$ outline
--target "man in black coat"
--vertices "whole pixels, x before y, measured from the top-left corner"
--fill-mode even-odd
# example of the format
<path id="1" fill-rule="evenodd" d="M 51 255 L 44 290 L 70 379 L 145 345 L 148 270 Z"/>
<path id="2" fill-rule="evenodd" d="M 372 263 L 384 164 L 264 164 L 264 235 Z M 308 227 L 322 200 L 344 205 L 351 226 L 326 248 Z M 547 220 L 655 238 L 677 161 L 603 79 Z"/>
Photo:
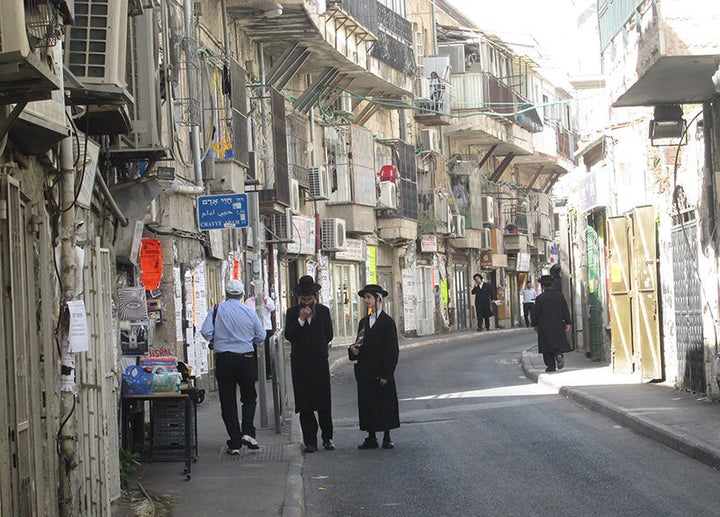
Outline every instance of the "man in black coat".
<path id="1" fill-rule="evenodd" d="M 375 432 L 384 431 L 382 447 L 386 449 L 393 449 L 394 445 L 390 436 L 390 430 L 399 427 L 399 407 L 394 375 L 399 355 L 399 346 L 395 321 L 382 308 L 382 301 L 389 293 L 376 284 L 367 284 L 359 293 L 371 313 L 360 320 L 356 342 L 347 349 L 350 360 L 357 361 L 354 368 L 357 385 L 358 408 L 360 429 L 367 432 L 368 436 L 357 448 L 362 449 L 373 449 L 379 447 Z"/>
<path id="2" fill-rule="evenodd" d="M 318 423 L 320 428 L 324 450 L 334 450 L 331 408 L 330 374 L 328 360 L 328 347 L 333 338 L 333 329 L 329 308 L 317 302 L 317 294 L 322 287 L 307 275 L 300 278 L 298 285 L 294 288 L 294 294 L 299 297 L 299 303 L 287 310 L 284 335 L 291 343 L 291 370 L 295 404 L 295 410 L 299 415 L 305 449 L 308 453 L 317 451 L 317 441 Z M 317 410 L 318 418 L 314 417 Z"/>
<path id="3" fill-rule="evenodd" d="M 565 299 L 561 292 L 553 289 L 553 277 L 549 275 L 543 275 L 540 280 L 543 291 L 536 299 L 532 319 L 535 331 L 538 335 L 538 352 L 542 353 L 547 372 L 553 372 L 564 367 L 564 359 L 563 352 L 571 352 L 572 348 L 565 333 L 569 330 L 571 322 L 569 310 Z"/>
<path id="4" fill-rule="evenodd" d="M 486 330 L 490 330 L 490 318 L 493 314 L 492 304 L 496 297 L 493 288 L 488 284 L 483 282 L 482 274 L 476 273 L 473 277 L 475 284 L 470 293 L 475 296 L 474 301 L 477 319 L 477 330 L 481 332 L 483 321 Z"/>

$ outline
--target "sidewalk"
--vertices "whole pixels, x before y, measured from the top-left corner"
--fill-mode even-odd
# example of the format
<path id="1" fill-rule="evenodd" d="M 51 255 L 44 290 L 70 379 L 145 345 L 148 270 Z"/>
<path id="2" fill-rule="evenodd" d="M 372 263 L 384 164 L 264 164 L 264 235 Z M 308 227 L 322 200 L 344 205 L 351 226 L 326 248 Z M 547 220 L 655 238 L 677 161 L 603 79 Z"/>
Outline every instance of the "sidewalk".
<path id="1" fill-rule="evenodd" d="M 275 432 L 272 408 L 268 416 L 268 426 L 261 429 L 259 413 L 256 417 L 257 437 L 261 447 L 258 452 L 243 448 L 239 457 L 225 454 L 225 431 L 220 415 L 219 402 L 215 393 L 210 393 L 198 408 L 199 460 L 192 465 L 192 480 L 185 481 L 182 462 L 142 464 L 130 486 L 137 489 L 139 483 L 146 493 L 153 496 L 154 514 L 147 495 L 136 489 L 137 500 L 129 501 L 124 496 L 115 506 L 113 517 L 156 515 L 171 515 L 178 517 L 203 515 L 300 516 L 304 514 L 301 435 L 297 416 L 292 413 L 292 395 L 288 396 L 290 404 L 280 434 Z M 636 376 L 612 374 L 609 366 L 591 361 L 578 351 L 565 354 L 565 369 L 555 373 L 547 374 L 540 354 L 527 351 L 522 354 L 522 370 L 529 379 L 557 389 L 559 393 L 594 411 L 602 413 L 625 426 L 720 470 L 720 406 L 702 397 L 678 391 L 666 385 L 641 383 Z M 475 334 L 467 332 L 400 340 L 401 349 L 451 342 L 461 334 Z M 330 369 L 334 370 L 346 360 L 346 345 L 330 349 Z M 521 328 L 498 331 L 503 332 L 527 332 Z M 268 383 L 268 392 L 271 406 L 271 387 Z M 289 366 L 287 378 L 290 383 Z"/>
<path id="2" fill-rule="evenodd" d="M 613 374 L 610 366 L 592 361 L 579 352 L 565 353 L 565 369 L 552 373 L 546 373 L 542 355 L 529 351 L 522 353 L 522 370 L 528 378 L 558 390 L 560 394 L 594 411 L 604 414 L 624 426 L 715 468 L 720 470 L 720 404 L 711 402 L 708 398 L 677 390 L 663 383 L 642 383 L 636 375 Z"/>

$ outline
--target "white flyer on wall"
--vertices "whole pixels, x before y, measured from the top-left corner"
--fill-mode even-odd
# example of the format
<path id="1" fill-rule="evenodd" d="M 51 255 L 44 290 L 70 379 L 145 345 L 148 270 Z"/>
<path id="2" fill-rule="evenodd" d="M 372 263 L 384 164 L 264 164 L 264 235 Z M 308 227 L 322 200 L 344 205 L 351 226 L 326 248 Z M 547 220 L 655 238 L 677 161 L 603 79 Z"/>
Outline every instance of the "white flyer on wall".
<path id="1" fill-rule="evenodd" d="M 89 337 L 87 317 L 84 300 L 73 300 L 67 302 L 70 317 L 68 337 L 69 341 L 69 348 L 70 352 L 87 352 L 89 349 Z"/>

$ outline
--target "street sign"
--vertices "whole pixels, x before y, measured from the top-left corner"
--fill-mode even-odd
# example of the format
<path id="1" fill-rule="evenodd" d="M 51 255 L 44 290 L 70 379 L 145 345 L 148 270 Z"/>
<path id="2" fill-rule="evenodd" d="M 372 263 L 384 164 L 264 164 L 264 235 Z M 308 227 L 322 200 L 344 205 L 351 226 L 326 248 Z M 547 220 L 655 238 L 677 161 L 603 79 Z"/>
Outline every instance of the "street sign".
<path id="1" fill-rule="evenodd" d="M 248 214 L 247 194 L 224 194 L 222 195 L 215 195 L 199 196 L 197 200 L 197 208 L 199 228 L 201 230 L 226 229 L 247 227 L 249 225 Z"/>

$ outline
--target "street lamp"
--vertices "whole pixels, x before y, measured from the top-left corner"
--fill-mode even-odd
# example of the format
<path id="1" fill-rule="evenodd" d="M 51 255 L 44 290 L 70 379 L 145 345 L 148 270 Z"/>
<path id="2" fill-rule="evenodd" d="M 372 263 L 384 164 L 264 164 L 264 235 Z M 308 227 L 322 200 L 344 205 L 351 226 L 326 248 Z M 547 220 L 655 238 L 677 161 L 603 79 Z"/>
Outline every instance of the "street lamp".
<path id="1" fill-rule="evenodd" d="M 654 118 L 650 121 L 649 132 L 649 136 L 652 146 L 670 146 L 685 145 L 687 142 L 687 123 L 683 117 L 682 107 L 677 104 L 663 104 L 655 106 L 654 113 Z"/>

